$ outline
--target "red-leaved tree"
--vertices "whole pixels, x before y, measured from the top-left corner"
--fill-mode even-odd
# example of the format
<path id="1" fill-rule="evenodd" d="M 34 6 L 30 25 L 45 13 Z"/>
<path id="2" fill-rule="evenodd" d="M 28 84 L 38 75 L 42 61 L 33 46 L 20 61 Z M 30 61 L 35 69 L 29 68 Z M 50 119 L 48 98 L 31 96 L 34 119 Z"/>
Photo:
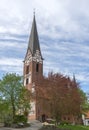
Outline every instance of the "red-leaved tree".
<path id="1" fill-rule="evenodd" d="M 43 113 L 50 117 L 54 118 L 57 121 L 55 122 L 61 121 L 63 115 L 68 115 L 79 116 L 81 113 L 81 105 L 83 102 L 84 101 L 82 97 L 81 99 L 81 95 L 79 91 L 79 85 L 73 78 L 73 80 L 66 76 L 64 76 L 58 73 L 54 74 L 49 72 L 48 77 L 43 77 L 39 80 L 41 81 L 37 81 L 36 90 L 36 96 L 38 107 L 38 115 L 40 110 L 41 115 Z"/>

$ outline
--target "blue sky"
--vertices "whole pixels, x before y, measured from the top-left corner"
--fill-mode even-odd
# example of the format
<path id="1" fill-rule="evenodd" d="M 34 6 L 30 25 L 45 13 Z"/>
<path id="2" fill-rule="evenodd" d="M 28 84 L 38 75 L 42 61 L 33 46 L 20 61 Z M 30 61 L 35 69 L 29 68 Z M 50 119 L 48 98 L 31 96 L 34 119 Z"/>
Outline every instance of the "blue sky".
<path id="1" fill-rule="evenodd" d="M 9 72 L 13 73 L 11 72 L 17 73 L 21 75 L 23 74 L 23 62 L 26 51 L 28 44 L 28 40 L 30 33 L 32 24 L 33 16 L 33 11 L 35 7 L 36 13 L 36 19 L 39 36 L 40 44 L 44 61 L 44 74 L 46 74 L 50 71 L 59 72 L 65 75 L 70 75 L 68 76 L 73 77 L 73 73 L 74 74 L 81 87 L 85 92 L 89 92 L 89 0 L 4 0 L 0 2 L 0 78 L 2 78 L 3 74 Z"/>

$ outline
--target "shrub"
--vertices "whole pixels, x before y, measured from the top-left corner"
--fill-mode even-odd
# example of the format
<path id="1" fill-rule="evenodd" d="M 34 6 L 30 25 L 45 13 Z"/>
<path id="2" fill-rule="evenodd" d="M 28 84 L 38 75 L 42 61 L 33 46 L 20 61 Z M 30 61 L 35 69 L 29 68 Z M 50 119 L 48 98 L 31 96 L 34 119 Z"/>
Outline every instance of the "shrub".
<path id="1" fill-rule="evenodd" d="M 4 126 L 7 127 L 11 127 L 11 125 L 13 122 L 13 120 L 12 115 L 7 115 L 4 119 Z"/>
<path id="2" fill-rule="evenodd" d="M 60 121 L 60 125 L 66 125 L 70 124 L 66 121 L 62 121 L 61 123 Z"/>
<path id="3" fill-rule="evenodd" d="M 20 122 L 25 124 L 26 122 L 27 124 L 27 117 L 23 115 L 16 115 L 14 121 L 14 123 L 20 123 Z"/>

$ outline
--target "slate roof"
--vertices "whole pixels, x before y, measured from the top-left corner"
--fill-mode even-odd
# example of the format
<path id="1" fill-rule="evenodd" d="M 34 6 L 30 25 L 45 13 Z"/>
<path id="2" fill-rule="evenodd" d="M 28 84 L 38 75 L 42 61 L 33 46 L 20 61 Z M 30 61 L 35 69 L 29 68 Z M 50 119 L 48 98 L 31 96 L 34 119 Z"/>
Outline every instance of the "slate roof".
<path id="1" fill-rule="evenodd" d="M 42 57 L 40 49 L 40 47 L 38 35 L 36 23 L 35 16 L 35 14 L 34 14 L 32 26 L 30 35 L 28 45 L 28 50 L 29 48 L 32 54 L 32 56 L 34 56 L 36 52 L 36 50 L 39 50 L 41 57 Z"/>

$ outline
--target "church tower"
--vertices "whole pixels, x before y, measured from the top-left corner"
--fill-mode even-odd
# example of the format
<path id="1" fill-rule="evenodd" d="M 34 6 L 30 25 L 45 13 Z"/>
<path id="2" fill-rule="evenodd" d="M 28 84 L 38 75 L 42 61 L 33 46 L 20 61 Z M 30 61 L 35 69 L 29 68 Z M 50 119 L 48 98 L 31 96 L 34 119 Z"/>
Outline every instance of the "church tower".
<path id="1" fill-rule="evenodd" d="M 36 23 L 35 16 L 35 14 L 34 14 L 32 26 L 30 35 L 28 43 L 28 46 L 26 54 L 24 61 L 24 69 L 23 73 L 24 77 L 24 87 L 25 85 L 27 89 L 31 91 L 34 91 L 35 82 L 38 80 L 40 80 L 40 77 L 44 76 L 43 75 L 43 60 L 40 48 L 39 40 L 38 35 Z M 32 104 L 32 107 L 31 114 L 33 114 L 33 120 L 35 117 L 36 119 L 36 105 L 35 107 L 36 103 L 34 102 L 32 102 L 31 106 Z M 29 115 L 31 116 L 32 116 L 32 115 Z"/>

